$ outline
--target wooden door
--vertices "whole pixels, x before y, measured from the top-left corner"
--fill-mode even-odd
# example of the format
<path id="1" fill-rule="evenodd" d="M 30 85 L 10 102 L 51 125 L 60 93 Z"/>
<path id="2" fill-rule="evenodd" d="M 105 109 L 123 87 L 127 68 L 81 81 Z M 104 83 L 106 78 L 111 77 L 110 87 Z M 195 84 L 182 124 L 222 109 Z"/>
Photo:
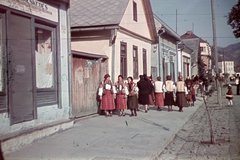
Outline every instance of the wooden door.
<path id="1" fill-rule="evenodd" d="M 96 113 L 98 112 L 98 103 L 97 98 L 99 83 L 99 76 L 100 70 L 99 63 L 102 63 L 98 60 L 91 60 L 82 58 L 77 56 L 73 56 L 72 61 L 72 75 L 73 73 L 72 82 L 72 89 L 73 93 L 72 94 L 73 98 L 72 102 L 73 106 L 73 117 L 79 117 Z"/>

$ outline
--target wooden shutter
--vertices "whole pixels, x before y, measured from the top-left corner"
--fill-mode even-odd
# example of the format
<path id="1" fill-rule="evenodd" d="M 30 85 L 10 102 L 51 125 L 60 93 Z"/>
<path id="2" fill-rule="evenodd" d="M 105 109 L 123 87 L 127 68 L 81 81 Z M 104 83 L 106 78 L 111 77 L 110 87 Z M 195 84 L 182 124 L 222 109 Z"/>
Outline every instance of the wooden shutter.
<path id="1" fill-rule="evenodd" d="M 10 112 L 11 124 L 13 124 L 25 121 L 32 120 L 34 117 L 33 88 L 33 82 L 32 49 L 32 30 L 31 19 L 17 15 L 11 13 L 9 25 L 10 33 L 10 50 L 8 54 L 9 58 L 9 69 L 8 73 L 9 83 L 10 88 L 9 89 L 9 93 L 10 101 L 9 99 Z"/>

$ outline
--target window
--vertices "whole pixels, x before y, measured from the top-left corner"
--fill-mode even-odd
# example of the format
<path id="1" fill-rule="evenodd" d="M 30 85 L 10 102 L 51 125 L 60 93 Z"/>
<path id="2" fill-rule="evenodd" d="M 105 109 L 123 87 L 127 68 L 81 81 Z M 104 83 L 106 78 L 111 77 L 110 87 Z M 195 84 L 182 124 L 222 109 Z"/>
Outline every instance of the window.
<path id="1" fill-rule="evenodd" d="M 0 92 L 4 91 L 3 90 L 4 83 L 3 70 L 3 36 L 2 38 L 3 34 L 3 32 L 2 17 L 0 13 Z"/>
<path id="2" fill-rule="evenodd" d="M 36 41 L 35 46 L 36 68 L 36 86 L 38 89 L 43 88 L 52 88 L 54 84 L 53 71 L 53 59 L 52 40 L 52 31 L 40 28 L 36 28 L 35 31 Z"/>
<path id="3" fill-rule="evenodd" d="M 201 52 L 206 52 L 206 47 L 200 47 Z"/>
<path id="4" fill-rule="evenodd" d="M 57 74 L 56 47 L 56 29 L 51 27 L 40 24 L 35 24 L 35 61 L 36 79 L 37 101 L 37 106 L 43 106 L 57 103 Z"/>
<path id="5" fill-rule="evenodd" d="M 146 50 L 146 49 L 143 49 L 143 74 L 146 74 L 147 76 L 147 60 L 146 53 L 147 55 Z"/>
<path id="6" fill-rule="evenodd" d="M 138 48 L 135 46 L 133 46 L 133 77 L 134 79 L 138 79 Z"/>
<path id="7" fill-rule="evenodd" d="M 137 22 L 137 3 L 133 1 L 133 20 Z"/>
<path id="8" fill-rule="evenodd" d="M 124 77 L 122 78 L 127 78 L 127 44 L 123 42 L 121 42 L 121 49 L 120 54 L 121 52 L 120 68 L 120 74 Z"/>

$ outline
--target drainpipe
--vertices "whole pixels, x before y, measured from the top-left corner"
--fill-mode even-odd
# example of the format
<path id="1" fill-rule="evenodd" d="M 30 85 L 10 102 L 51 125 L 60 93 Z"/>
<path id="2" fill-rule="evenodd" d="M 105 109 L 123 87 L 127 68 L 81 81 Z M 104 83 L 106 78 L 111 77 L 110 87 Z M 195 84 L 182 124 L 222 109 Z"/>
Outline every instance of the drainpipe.
<path id="1" fill-rule="evenodd" d="M 117 29 L 114 29 L 110 40 L 112 44 L 112 80 L 114 83 L 115 77 L 115 71 L 114 73 L 115 69 L 114 70 L 115 66 L 115 64 L 114 66 L 115 62 L 115 42 L 117 34 Z"/>
<path id="2" fill-rule="evenodd" d="M 158 47 L 158 54 L 159 68 L 159 75 L 162 79 L 163 77 L 163 75 L 162 64 L 163 66 L 162 61 L 161 49 L 160 46 L 161 46 L 160 41 L 160 36 L 165 33 L 165 27 L 164 29 L 163 27 L 159 29 L 158 34 L 158 38 L 159 42 Z"/>

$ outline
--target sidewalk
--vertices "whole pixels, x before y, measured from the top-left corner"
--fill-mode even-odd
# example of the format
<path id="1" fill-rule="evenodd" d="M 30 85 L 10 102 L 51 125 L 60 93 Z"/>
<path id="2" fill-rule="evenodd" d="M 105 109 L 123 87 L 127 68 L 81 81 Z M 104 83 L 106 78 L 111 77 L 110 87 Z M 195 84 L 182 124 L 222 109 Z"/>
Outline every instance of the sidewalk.
<path id="1" fill-rule="evenodd" d="M 108 117 L 96 115 L 91 117 L 83 118 L 77 120 L 72 128 L 66 131 L 54 135 L 31 144 L 14 152 L 4 155 L 5 160 L 19 160 L 23 159 L 32 160 L 40 159 L 55 160 L 61 160 L 65 159 L 67 160 L 92 159 L 96 160 L 115 159 L 155 159 L 173 139 L 175 135 L 179 130 L 191 117 L 195 112 L 203 103 L 202 97 L 198 96 L 194 107 L 183 108 L 183 112 L 178 112 L 178 107 L 173 107 L 173 112 L 168 112 L 166 107 L 161 111 L 157 111 L 155 106 L 151 106 L 149 112 L 145 114 L 144 110 L 139 111 L 137 117 L 130 117 L 130 110 L 125 111 L 127 113 L 125 117 L 118 117 L 117 115 L 113 115 L 113 117 Z"/>

